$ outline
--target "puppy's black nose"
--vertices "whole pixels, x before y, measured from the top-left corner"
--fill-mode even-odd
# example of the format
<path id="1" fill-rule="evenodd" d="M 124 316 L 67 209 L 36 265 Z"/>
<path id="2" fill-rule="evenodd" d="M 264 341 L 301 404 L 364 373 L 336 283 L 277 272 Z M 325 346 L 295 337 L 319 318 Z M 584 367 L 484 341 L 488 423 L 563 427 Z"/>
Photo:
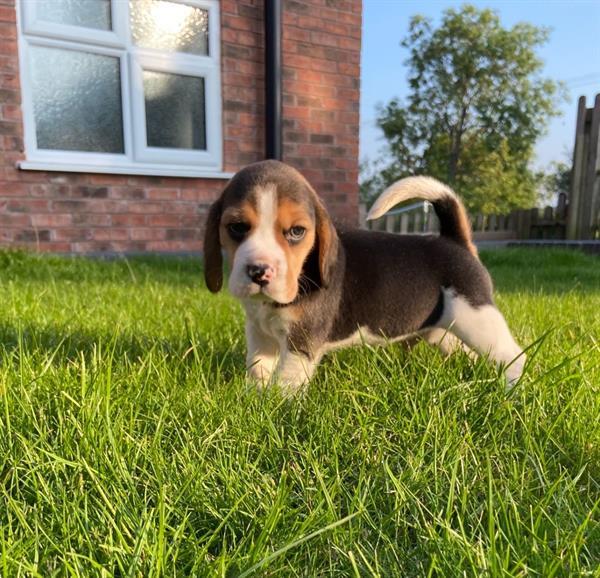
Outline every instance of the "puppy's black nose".
<path id="1" fill-rule="evenodd" d="M 251 280 L 255 283 L 262 287 L 268 285 L 271 276 L 266 273 L 271 268 L 267 265 L 261 264 L 256 265 L 251 265 L 247 266 L 247 273 Z"/>

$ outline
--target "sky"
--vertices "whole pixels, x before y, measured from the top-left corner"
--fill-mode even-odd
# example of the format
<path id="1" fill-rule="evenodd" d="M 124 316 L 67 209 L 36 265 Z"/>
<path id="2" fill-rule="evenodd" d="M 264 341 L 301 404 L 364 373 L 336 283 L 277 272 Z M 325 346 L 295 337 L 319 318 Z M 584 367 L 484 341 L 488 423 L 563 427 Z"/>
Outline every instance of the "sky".
<path id="1" fill-rule="evenodd" d="M 569 100 L 559 105 L 563 115 L 550 121 L 547 134 L 537 143 L 535 168 L 547 168 L 552 161 L 570 162 L 574 142 L 578 96 L 586 95 L 588 108 L 592 106 L 595 95 L 600 93 L 600 0 L 499 0 L 469 2 L 480 8 L 491 8 L 498 12 L 503 26 L 511 27 L 518 22 L 526 22 L 551 29 L 550 40 L 537 50 L 544 63 L 543 76 L 566 82 Z M 363 0 L 363 25 L 361 71 L 361 102 L 360 159 L 375 161 L 385 155 L 385 141 L 381 132 L 375 125 L 376 105 L 386 103 L 393 97 L 405 98 L 408 92 L 407 69 L 404 63 L 408 56 L 408 50 L 400 46 L 400 40 L 406 36 L 411 15 L 422 14 L 439 23 L 442 12 L 448 7 L 459 7 L 465 2 L 445 0 Z"/>

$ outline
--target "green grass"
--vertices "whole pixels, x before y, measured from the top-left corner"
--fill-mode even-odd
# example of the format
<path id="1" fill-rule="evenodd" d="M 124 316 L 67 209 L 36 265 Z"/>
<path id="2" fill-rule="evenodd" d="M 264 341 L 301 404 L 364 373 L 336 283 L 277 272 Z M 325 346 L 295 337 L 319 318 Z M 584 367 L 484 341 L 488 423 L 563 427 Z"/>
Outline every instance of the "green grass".
<path id="1" fill-rule="evenodd" d="M 511 394 L 505 394 L 504 381 L 490 365 L 458 355 L 446 360 L 436 351 L 422 344 L 409 354 L 397 346 L 348 350 L 332 355 L 322 364 L 305 398 L 287 402 L 276 392 L 260 395 L 247 386 L 243 375 L 244 357 L 243 321 L 238 304 L 227 295 L 211 296 L 203 286 L 199 261 L 151 258 L 106 262 L 0 252 L 0 573 L 5 576 L 541 576 L 600 575 L 600 260 L 574 252 L 506 250 L 483 254 L 497 285 L 497 300 L 521 344 L 530 346 L 526 376 Z"/>

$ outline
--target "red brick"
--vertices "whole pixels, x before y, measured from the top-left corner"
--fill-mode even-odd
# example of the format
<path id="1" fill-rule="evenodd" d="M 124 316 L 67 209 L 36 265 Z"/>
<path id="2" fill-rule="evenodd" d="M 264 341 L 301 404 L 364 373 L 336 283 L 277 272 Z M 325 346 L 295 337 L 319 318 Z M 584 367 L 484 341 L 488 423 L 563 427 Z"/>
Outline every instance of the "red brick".
<path id="1" fill-rule="evenodd" d="M 176 215 L 192 214 L 196 211 L 197 207 L 197 203 L 185 201 L 168 201 L 163 204 L 163 214 L 178 214 Z"/>
<path id="2" fill-rule="evenodd" d="M 92 239 L 93 230 L 86 228 L 78 228 L 68 227 L 66 228 L 58 228 L 53 231 L 53 240 L 58 241 L 68 241 L 72 242 L 79 241 L 83 241 Z"/>
<path id="3" fill-rule="evenodd" d="M 28 189 L 27 185 L 23 183 L 15 182 L 4 182 L 0 181 L 0 196 L 11 196 L 9 197 L 18 196 L 23 196 L 27 195 Z"/>
<path id="4" fill-rule="evenodd" d="M 146 198 L 153 200 L 162 200 L 177 199 L 179 193 L 178 189 L 170 188 L 158 188 L 154 189 L 148 189 L 146 192 Z"/>
<path id="5" fill-rule="evenodd" d="M 103 241 L 127 241 L 130 237 L 130 232 L 133 230 L 126 228 L 122 228 L 106 227 L 104 228 L 96 228 L 92 230 L 92 234 L 91 238 L 94 240 Z"/>
<path id="6" fill-rule="evenodd" d="M 73 215 L 73 224 L 77 226 L 96 227 L 106 227 L 112 225 L 112 220 L 110 215 L 106 214 L 88 213 L 78 214 Z"/>
<path id="7" fill-rule="evenodd" d="M 11 200 L 6 203 L 6 211 L 14 213 L 36 213 L 40 212 L 44 213 L 48 211 L 50 206 L 49 202 L 47 200 L 26 198 L 20 198 L 20 199 Z"/>
<path id="8" fill-rule="evenodd" d="M 262 24 L 259 20 L 241 17 L 242 16 L 235 16 L 235 12 L 227 15 L 223 22 L 223 26 L 239 30 L 249 31 L 258 33 L 262 33 Z"/>
<path id="9" fill-rule="evenodd" d="M 169 227 L 178 226 L 181 218 L 177 215 L 163 215 L 149 215 L 146 220 L 147 224 L 151 226 L 162 227 Z"/>
<path id="10" fill-rule="evenodd" d="M 0 88 L 16 90 L 20 88 L 20 83 L 18 74 L 14 73 L 5 73 L 0 75 Z"/>
<path id="11" fill-rule="evenodd" d="M 16 13 L 14 7 L 10 7 L 0 6 L 0 22 L 16 22 Z"/>
<path id="12" fill-rule="evenodd" d="M 98 174 L 91 174 L 89 177 L 90 184 L 105 185 L 126 185 L 128 177 L 125 175 Z"/>
<path id="13" fill-rule="evenodd" d="M 0 226 L 13 227 L 19 227 L 28 226 L 31 224 L 31 220 L 30 215 L 24 214 L 15 213 L 11 214 L 0 212 Z"/>
<path id="14" fill-rule="evenodd" d="M 164 240 L 166 237 L 166 230 L 162 228 L 130 228 L 131 239 L 135 240 L 154 241 Z"/>
<path id="15" fill-rule="evenodd" d="M 185 215 L 181 217 L 181 226 L 184 228 L 195 228 L 199 229 L 204 226 L 206 219 L 206 214 L 200 215 Z"/>
<path id="16" fill-rule="evenodd" d="M 72 245 L 68 243 L 54 242 L 48 242 L 39 246 L 41 251 L 57 253 L 73 253 Z"/>
<path id="17" fill-rule="evenodd" d="M 112 225 L 119 226 L 127 226 L 131 227 L 142 226 L 146 224 L 147 217 L 145 215 L 137 214 L 119 214 L 113 215 L 110 218 Z"/>
<path id="18" fill-rule="evenodd" d="M 129 212 L 136 213 L 148 214 L 155 213 L 161 213 L 164 209 L 162 204 L 158 202 L 132 201 L 127 204 L 127 208 Z"/>
<path id="19" fill-rule="evenodd" d="M 16 39 L 17 35 L 16 25 L 13 23 L 4 22 L 0 21 L 0 37 L 7 39 Z"/>
<path id="20" fill-rule="evenodd" d="M 133 186 L 111 186 L 109 190 L 109 197 L 116 199 L 137 200 L 141 200 L 146 198 L 146 193 L 144 188 L 137 186 Z"/>
<path id="21" fill-rule="evenodd" d="M 200 189 L 181 189 L 180 194 L 180 199 L 184 201 L 189 201 L 210 202 L 215 201 L 220 191 L 224 188 L 225 184 L 224 182 L 219 188 L 218 192 L 208 191 Z"/>
<path id="22" fill-rule="evenodd" d="M 201 241 L 156 241 L 147 243 L 147 250 L 150 251 L 169 252 L 196 251 L 200 251 L 202 247 Z"/>
<path id="23" fill-rule="evenodd" d="M 18 71 L 18 59 L 14 56 L 8 56 L 0 55 L 0 72 L 5 73 L 13 73 Z"/>

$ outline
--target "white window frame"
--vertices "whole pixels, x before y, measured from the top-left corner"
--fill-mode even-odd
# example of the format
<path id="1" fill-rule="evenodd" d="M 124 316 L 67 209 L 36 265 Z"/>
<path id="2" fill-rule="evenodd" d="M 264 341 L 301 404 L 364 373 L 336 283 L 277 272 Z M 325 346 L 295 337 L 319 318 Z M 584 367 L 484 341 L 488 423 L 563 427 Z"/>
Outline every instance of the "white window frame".
<path id="1" fill-rule="evenodd" d="M 111 0 L 111 16 L 113 32 L 40 21 L 36 7 L 39 0 L 20 0 L 18 5 L 20 67 L 26 160 L 19 163 L 21 169 L 171 176 L 229 178 L 231 174 L 222 172 L 222 152 L 223 148 L 221 99 L 219 6 L 217 0 L 168 0 L 208 10 L 209 20 L 209 56 L 200 56 L 139 47 L 133 44 L 129 23 L 129 2 L 125 0 Z M 30 52 L 31 46 L 39 46 L 75 50 L 120 58 L 121 96 L 124 154 L 76 151 L 38 149 L 33 103 Z M 148 147 L 146 143 L 146 125 L 142 70 L 152 70 L 169 73 L 204 77 L 206 150 Z"/>

